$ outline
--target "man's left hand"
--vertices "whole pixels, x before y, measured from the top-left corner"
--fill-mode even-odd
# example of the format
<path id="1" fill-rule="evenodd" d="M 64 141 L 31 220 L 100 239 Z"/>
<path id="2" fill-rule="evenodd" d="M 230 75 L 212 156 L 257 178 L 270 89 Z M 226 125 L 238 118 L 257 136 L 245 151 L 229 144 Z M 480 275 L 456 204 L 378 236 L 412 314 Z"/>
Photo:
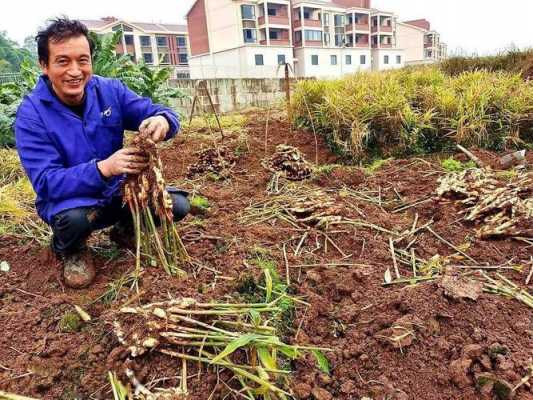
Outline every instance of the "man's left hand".
<path id="1" fill-rule="evenodd" d="M 155 143 L 161 142 L 165 139 L 170 127 L 167 119 L 163 116 L 154 116 L 144 120 L 139 127 L 139 133 L 147 133 Z"/>

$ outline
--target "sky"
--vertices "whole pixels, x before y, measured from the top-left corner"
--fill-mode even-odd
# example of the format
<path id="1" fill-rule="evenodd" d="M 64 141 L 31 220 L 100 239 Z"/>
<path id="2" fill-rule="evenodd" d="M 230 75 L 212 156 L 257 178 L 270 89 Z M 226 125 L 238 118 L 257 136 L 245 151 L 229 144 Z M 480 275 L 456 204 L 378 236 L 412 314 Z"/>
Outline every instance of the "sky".
<path id="1" fill-rule="evenodd" d="M 441 33 L 441 40 L 448 44 L 449 53 L 461 51 L 469 53 L 490 54 L 508 48 L 513 44 L 518 47 L 533 47 L 533 0 L 372 0 L 372 6 L 388 11 L 393 11 L 403 20 L 425 18 L 430 20 L 433 28 Z M 21 44 L 26 36 L 34 35 L 40 26 L 44 24 L 47 18 L 63 14 L 71 18 L 96 19 L 106 16 L 113 16 L 134 21 L 151 22 L 183 23 L 185 14 L 194 0 L 156 0 L 152 2 L 128 0 L 93 0 L 89 1 L 57 0 L 40 1 L 18 0 L 2 8 L 0 19 L 0 31 L 7 31 L 9 37 Z"/>

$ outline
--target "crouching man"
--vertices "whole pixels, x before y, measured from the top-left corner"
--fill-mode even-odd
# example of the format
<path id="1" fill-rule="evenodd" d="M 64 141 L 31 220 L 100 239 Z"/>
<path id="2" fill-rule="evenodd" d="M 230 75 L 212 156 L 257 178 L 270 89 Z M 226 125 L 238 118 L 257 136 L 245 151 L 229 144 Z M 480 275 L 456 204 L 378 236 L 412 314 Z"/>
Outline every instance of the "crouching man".
<path id="1" fill-rule="evenodd" d="M 37 35 L 38 55 L 43 74 L 34 89 L 21 103 L 15 122 L 16 145 L 23 166 L 37 195 L 36 204 L 38 214 L 53 230 L 52 248 L 62 261 L 65 285 L 74 288 L 90 286 L 95 277 L 95 268 L 85 242 L 93 231 L 112 226 L 111 239 L 126 239 L 134 236 L 129 209 L 122 203 L 121 186 L 124 174 L 139 174 L 147 165 L 147 161 L 137 148 L 123 148 L 123 131 L 128 130 L 146 132 L 156 143 L 174 137 L 180 128 L 178 116 L 171 109 L 152 103 L 151 99 L 138 96 L 119 81 L 92 75 L 92 46 L 86 26 L 77 20 L 57 19 Z M 173 202 L 174 220 L 180 220 L 188 213 L 190 207 L 185 193 L 169 189 Z"/>

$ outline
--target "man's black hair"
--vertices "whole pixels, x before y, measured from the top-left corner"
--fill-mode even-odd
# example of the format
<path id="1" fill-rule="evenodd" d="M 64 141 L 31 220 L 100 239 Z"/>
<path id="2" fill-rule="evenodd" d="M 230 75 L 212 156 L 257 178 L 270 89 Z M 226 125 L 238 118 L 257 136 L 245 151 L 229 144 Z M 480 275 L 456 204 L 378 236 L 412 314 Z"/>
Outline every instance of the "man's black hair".
<path id="1" fill-rule="evenodd" d="M 38 32 L 35 38 L 37 45 L 39 62 L 45 65 L 48 65 L 49 59 L 49 42 L 57 43 L 73 37 L 84 36 L 87 38 L 89 44 L 91 56 L 93 54 L 94 46 L 89 34 L 88 28 L 83 23 L 78 20 L 71 20 L 66 17 L 61 17 L 56 19 L 50 20 L 50 24 L 44 29 Z"/>

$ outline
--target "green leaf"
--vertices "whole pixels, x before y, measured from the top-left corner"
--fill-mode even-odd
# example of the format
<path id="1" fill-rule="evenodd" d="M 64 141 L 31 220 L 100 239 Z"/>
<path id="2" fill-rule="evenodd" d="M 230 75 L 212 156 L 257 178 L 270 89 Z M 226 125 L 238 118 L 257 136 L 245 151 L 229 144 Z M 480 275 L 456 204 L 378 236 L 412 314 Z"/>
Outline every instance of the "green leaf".
<path id="1" fill-rule="evenodd" d="M 265 368 L 272 369 L 272 370 L 277 369 L 277 363 L 273 356 L 271 354 L 268 348 L 263 346 L 259 346 L 261 347 L 257 347 L 257 351 L 259 359 Z"/>
<path id="2" fill-rule="evenodd" d="M 295 348 L 287 345 L 283 346 L 281 346 L 279 347 L 279 351 L 291 359 L 295 359 L 299 357 L 300 356 L 300 352 Z"/>
<path id="3" fill-rule="evenodd" d="M 265 268 L 264 270 L 265 278 L 266 298 L 266 302 L 270 302 L 271 301 L 273 285 L 273 282 L 271 273 L 269 269 Z"/>
<path id="4" fill-rule="evenodd" d="M 253 309 L 250 309 L 249 312 L 251 319 L 252 324 L 257 327 L 259 327 L 261 324 L 261 316 L 259 312 Z"/>
<path id="5" fill-rule="evenodd" d="M 216 363 L 220 361 L 224 358 L 231 354 L 238 349 L 247 345 L 251 342 L 257 339 L 259 337 L 256 335 L 250 334 L 248 335 L 243 335 L 232 341 L 226 346 L 224 350 L 211 360 L 211 364 Z"/>
<path id="6" fill-rule="evenodd" d="M 320 350 L 311 350 L 312 354 L 314 355 L 320 370 L 327 374 L 330 374 L 330 368 L 328 359 L 325 356 Z"/>

